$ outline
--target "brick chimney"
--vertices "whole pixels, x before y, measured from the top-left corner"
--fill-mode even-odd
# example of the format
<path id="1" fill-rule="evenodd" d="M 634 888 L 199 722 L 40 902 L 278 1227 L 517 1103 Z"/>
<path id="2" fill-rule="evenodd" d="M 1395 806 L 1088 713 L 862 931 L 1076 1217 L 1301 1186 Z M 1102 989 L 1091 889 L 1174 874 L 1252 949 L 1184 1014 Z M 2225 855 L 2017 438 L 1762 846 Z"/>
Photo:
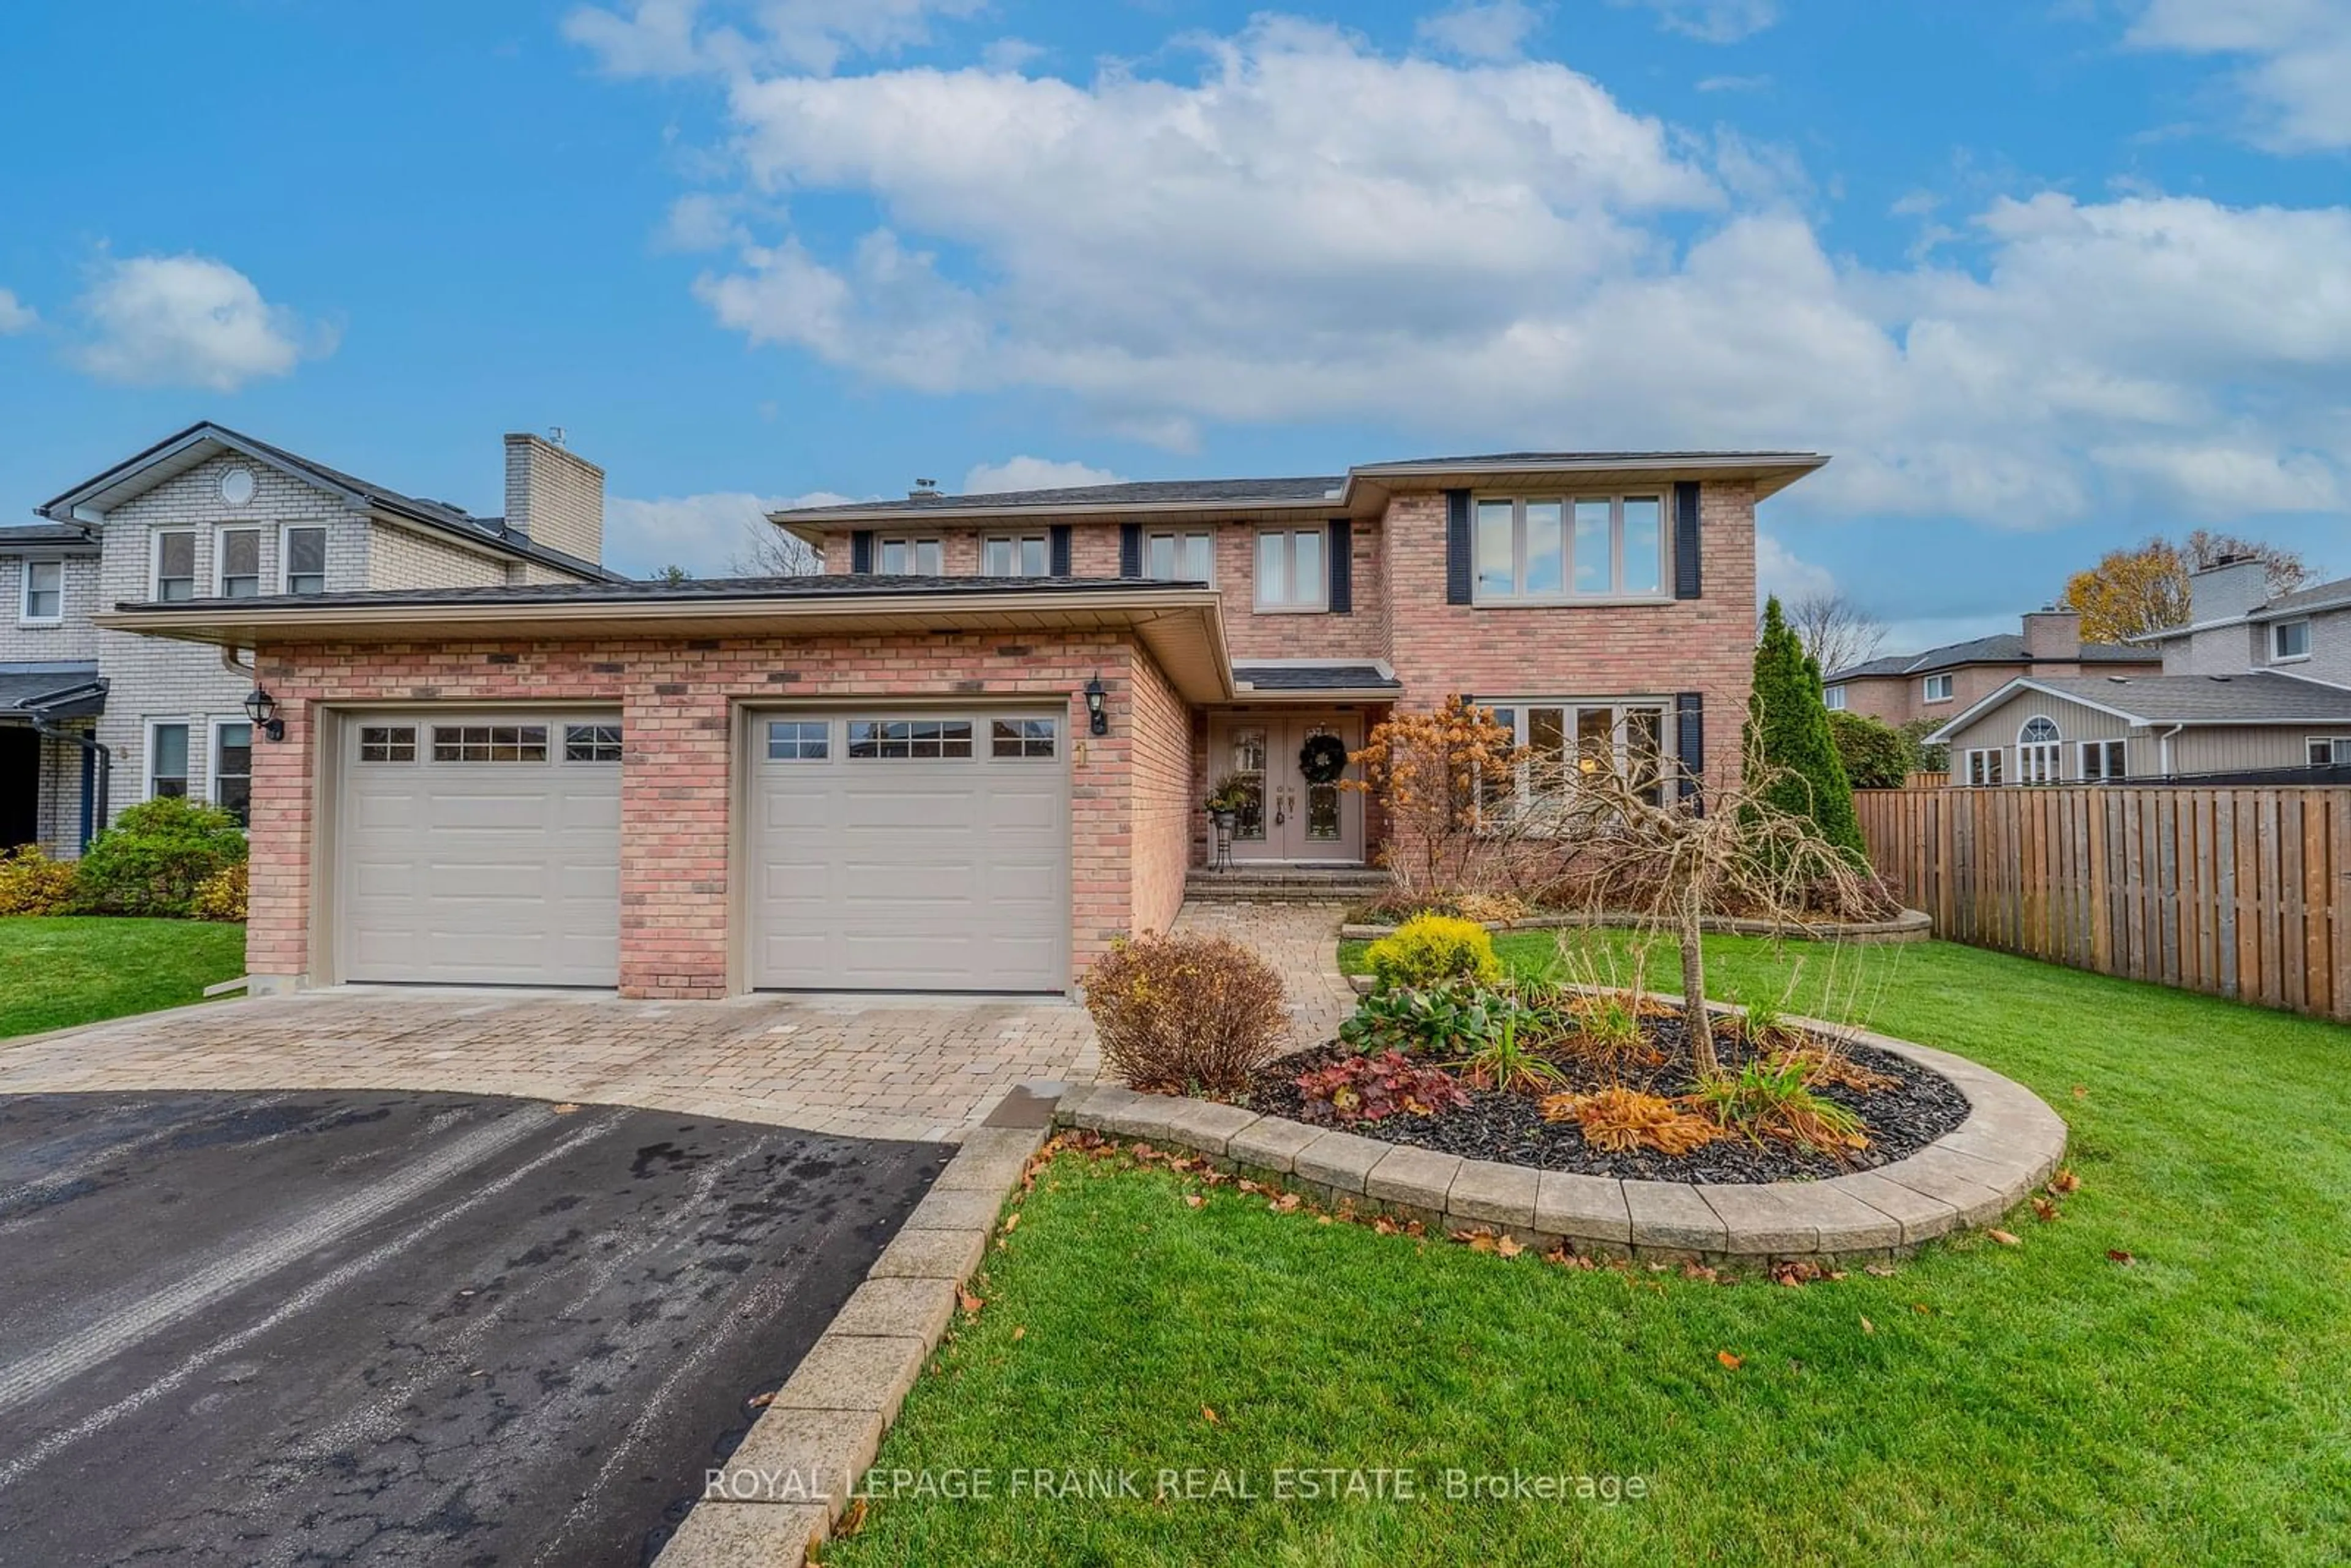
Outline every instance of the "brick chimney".
<path id="1" fill-rule="evenodd" d="M 2022 633 L 2027 656 L 2036 663 L 2078 661 L 2081 646 L 2079 612 L 2047 605 L 2035 612 L 2026 613 L 2022 617 Z"/>
<path id="2" fill-rule="evenodd" d="M 590 562 L 601 562 L 604 471 L 561 446 L 531 434 L 506 434 L 506 523 L 510 530 L 527 535 L 532 541 Z"/>
<path id="3" fill-rule="evenodd" d="M 2268 597 L 2268 573 L 2266 564 L 2257 556 L 2245 555 L 2219 557 L 2210 566 L 2189 574 L 2189 622 L 2199 623 L 2238 617 L 2266 603 Z"/>

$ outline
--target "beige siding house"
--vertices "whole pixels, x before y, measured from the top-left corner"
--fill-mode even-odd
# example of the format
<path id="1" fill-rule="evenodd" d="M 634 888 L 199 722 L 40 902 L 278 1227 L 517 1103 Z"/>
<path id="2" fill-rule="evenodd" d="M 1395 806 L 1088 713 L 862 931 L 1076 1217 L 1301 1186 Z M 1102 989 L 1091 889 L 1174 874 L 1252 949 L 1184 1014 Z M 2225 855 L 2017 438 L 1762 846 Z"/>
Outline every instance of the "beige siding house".
<path id="1" fill-rule="evenodd" d="M 2022 616 L 2021 632 L 1996 634 L 1910 654 L 1889 655 L 1826 673 L 1824 696 L 1831 709 L 1855 713 L 1897 727 L 1923 718 L 1947 718 L 1969 709 L 2014 679 L 2027 675 L 2152 674 L 2163 672 L 2163 655 L 2151 648 L 2082 643 L 2078 613 L 2046 608 Z"/>

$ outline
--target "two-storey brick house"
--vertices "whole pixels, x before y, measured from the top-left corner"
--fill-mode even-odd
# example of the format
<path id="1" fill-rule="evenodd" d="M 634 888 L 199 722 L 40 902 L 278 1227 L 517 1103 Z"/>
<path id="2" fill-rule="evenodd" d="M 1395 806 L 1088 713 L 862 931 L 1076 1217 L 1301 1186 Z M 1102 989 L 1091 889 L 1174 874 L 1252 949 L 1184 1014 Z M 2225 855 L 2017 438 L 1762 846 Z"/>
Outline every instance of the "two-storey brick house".
<path id="1" fill-rule="evenodd" d="M 34 842 L 53 855 L 74 856 L 120 805 L 164 794 L 214 800 L 244 817 L 251 796 L 252 725 L 242 706 L 254 680 L 234 653 L 99 628 L 92 615 L 115 602 L 322 598 L 374 589 L 601 581 L 601 470 L 537 435 L 507 436 L 507 517 L 475 517 L 450 505 L 407 497 L 213 423 L 202 423 L 170 437 L 41 506 L 41 524 L 0 528 L 0 848 Z"/>
<path id="2" fill-rule="evenodd" d="M 256 747 L 253 971 L 267 984 L 361 978 L 617 985 L 629 995 L 711 996 L 759 988 L 1060 992 L 1117 936 L 1165 927 L 1208 850 L 1203 800 L 1211 779 L 1243 774 L 1255 799 L 1237 853 L 1278 862 L 1348 865 L 1376 859 L 1379 824 L 1305 756 L 1318 737 L 1354 748 L 1383 714 L 1466 695 L 1501 712 L 1529 746 L 1593 757 L 1679 789 L 1735 766 L 1752 649 L 1756 504 L 1825 462 L 1812 454 L 1525 454 L 1364 465 L 1333 477 L 1147 484 L 873 503 L 780 513 L 773 520 L 822 549 L 822 576 L 734 581 L 476 588 L 120 605 L 107 626 L 258 650 L 260 678 L 286 723 L 283 742 Z"/>

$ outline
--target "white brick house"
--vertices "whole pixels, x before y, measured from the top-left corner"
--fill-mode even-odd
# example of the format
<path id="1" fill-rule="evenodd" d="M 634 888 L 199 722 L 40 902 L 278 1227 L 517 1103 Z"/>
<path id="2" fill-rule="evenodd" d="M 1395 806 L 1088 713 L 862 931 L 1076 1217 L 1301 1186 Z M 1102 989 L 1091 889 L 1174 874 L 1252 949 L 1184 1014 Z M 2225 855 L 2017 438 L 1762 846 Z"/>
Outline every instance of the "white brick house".
<path id="1" fill-rule="evenodd" d="M 73 857 L 115 810 L 158 794 L 183 794 L 246 810 L 253 737 L 242 706 L 254 683 L 247 668 L 230 668 L 219 650 L 94 627 L 92 614 L 118 604 L 188 599 L 302 597 L 388 589 L 479 587 L 618 580 L 601 566 L 603 472 L 565 449 L 531 434 L 506 436 L 506 517 L 475 517 L 457 507 L 397 493 L 208 422 L 177 434 L 37 507 L 41 524 L 0 528 L 0 850 L 32 841 L 54 855 Z"/>

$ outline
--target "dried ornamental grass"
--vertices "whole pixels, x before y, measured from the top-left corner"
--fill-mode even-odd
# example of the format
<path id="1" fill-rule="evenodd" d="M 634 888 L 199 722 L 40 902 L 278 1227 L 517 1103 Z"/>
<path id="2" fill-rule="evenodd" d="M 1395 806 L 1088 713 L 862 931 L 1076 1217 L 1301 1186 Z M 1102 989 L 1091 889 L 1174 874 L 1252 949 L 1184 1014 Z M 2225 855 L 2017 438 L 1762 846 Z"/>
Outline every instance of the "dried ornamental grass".
<path id="1" fill-rule="evenodd" d="M 1721 1126 L 1667 1098 L 1618 1085 L 1590 1092 L 1566 1092 L 1549 1095 L 1540 1104 L 1546 1121 L 1577 1123 L 1587 1144 L 1605 1153 L 1627 1153 L 1645 1146 L 1675 1156 L 1687 1155 L 1725 1135 Z"/>

